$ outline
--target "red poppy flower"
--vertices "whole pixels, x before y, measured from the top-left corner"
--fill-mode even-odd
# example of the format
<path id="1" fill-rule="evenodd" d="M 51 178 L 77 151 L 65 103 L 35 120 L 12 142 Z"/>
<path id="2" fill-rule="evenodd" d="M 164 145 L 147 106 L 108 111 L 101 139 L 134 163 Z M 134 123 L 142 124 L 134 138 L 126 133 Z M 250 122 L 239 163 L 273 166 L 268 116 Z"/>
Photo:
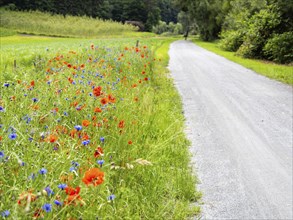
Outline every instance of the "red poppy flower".
<path id="1" fill-rule="evenodd" d="M 119 128 L 124 128 L 125 124 L 125 121 L 123 120 L 121 120 L 118 125 Z"/>
<path id="2" fill-rule="evenodd" d="M 89 140 L 90 138 L 85 132 L 82 137 L 83 140 Z"/>
<path id="3" fill-rule="evenodd" d="M 66 194 L 71 196 L 75 195 L 79 195 L 80 189 L 80 187 L 72 188 L 74 187 L 67 186 L 65 189 Z"/>
<path id="4" fill-rule="evenodd" d="M 53 143 L 57 141 L 58 137 L 55 135 L 48 135 L 50 136 L 46 139 L 51 143 Z"/>
<path id="5" fill-rule="evenodd" d="M 67 201 L 64 202 L 68 204 L 73 204 L 71 203 L 75 204 L 75 201 L 78 200 L 82 200 L 82 199 L 79 194 L 80 190 L 80 187 L 73 188 L 68 186 L 68 187 L 65 188 L 65 191 L 68 196 Z"/>
<path id="6" fill-rule="evenodd" d="M 94 110 L 94 112 L 98 113 L 103 112 L 101 111 L 103 110 L 98 107 L 97 106 Z"/>
<path id="7" fill-rule="evenodd" d="M 93 90 L 93 92 L 94 96 L 98 97 L 99 96 L 103 93 L 101 91 L 102 89 L 99 85 L 97 88 L 96 86 Z"/>
<path id="8" fill-rule="evenodd" d="M 73 79 L 69 77 L 68 80 L 71 84 L 72 84 L 74 80 Z"/>
<path id="9" fill-rule="evenodd" d="M 100 147 L 99 147 L 95 150 L 94 157 L 96 158 L 103 155 L 103 149 Z"/>
<path id="10" fill-rule="evenodd" d="M 92 118 L 92 121 L 94 121 L 98 118 L 97 117 L 95 114 Z"/>
<path id="11" fill-rule="evenodd" d="M 106 98 L 102 98 L 100 101 L 102 105 L 106 105 L 108 103 L 108 99 Z"/>
<path id="12" fill-rule="evenodd" d="M 44 217 L 43 212 L 43 210 L 41 209 L 36 209 L 33 214 L 33 219 L 43 218 Z"/>
<path id="13" fill-rule="evenodd" d="M 82 125 L 86 127 L 90 125 L 90 121 L 86 120 L 83 120 L 82 123 Z"/>
<path id="14" fill-rule="evenodd" d="M 111 94 L 109 94 L 108 97 L 109 102 L 114 103 L 116 102 L 116 98 Z"/>
<path id="15" fill-rule="evenodd" d="M 87 185 L 93 184 L 95 186 L 102 184 L 104 180 L 104 172 L 102 172 L 97 168 L 93 168 L 89 169 L 89 170 L 85 172 L 85 175 L 83 179 L 81 180 Z"/>
<path id="16" fill-rule="evenodd" d="M 74 138 L 76 133 L 77 133 L 76 129 L 75 129 L 71 130 L 71 131 L 69 135 L 73 138 Z"/>

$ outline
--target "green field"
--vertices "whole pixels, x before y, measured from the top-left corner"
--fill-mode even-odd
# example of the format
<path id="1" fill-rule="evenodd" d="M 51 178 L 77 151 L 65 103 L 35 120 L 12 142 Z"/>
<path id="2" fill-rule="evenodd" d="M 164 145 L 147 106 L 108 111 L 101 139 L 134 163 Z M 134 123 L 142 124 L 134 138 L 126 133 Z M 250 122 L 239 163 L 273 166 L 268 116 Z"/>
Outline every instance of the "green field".
<path id="1" fill-rule="evenodd" d="M 39 35 L 59 37 L 93 38 L 110 37 L 126 37 L 141 36 L 145 37 L 154 36 L 152 33 L 138 32 L 136 27 L 129 25 L 124 25 L 120 22 L 108 21 L 86 17 L 69 16 L 64 17 L 61 15 L 51 15 L 50 13 L 38 12 L 27 12 L 11 11 L 0 9 L 0 26 L 1 36 L 9 36 L 18 33 L 32 35 Z"/>
<path id="2" fill-rule="evenodd" d="M 190 205 L 198 200 L 200 196 L 195 187 L 196 180 L 189 166 L 189 144 L 184 133 L 184 119 L 180 99 L 165 68 L 168 61 L 168 46 L 172 39 L 162 39 L 158 38 L 140 39 L 139 48 L 135 47 L 137 38 L 107 39 L 72 39 L 24 36 L 1 37 L 0 116 L 0 181 L 1 185 L 0 196 L 0 211 L 8 210 L 12 219 L 30 219 L 34 217 L 43 217 L 47 219 L 93 219 L 97 218 L 102 219 L 184 219 L 199 213 L 199 207 Z"/>
<path id="3" fill-rule="evenodd" d="M 282 65 L 271 62 L 264 61 L 260 60 L 247 59 L 237 56 L 236 56 L 234 52 L 225 51 L 220 48 L 218 44 L 218 42 L 206 42 L 202 41 L 197 38 L 193 39 L 193 41 L 198 45 L 204 48 L 224 57 L 241 65 L 269 78 L 274 79 L 287 84 L 292 85 L 293 85 L 293 66 L 287 65 Z"/>

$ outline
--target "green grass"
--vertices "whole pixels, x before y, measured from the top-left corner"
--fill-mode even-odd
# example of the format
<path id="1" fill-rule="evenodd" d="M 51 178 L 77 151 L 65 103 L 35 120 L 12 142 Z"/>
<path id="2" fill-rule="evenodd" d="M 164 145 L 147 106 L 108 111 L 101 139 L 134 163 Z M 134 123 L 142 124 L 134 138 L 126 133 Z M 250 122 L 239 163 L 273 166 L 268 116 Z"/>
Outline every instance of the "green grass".
<path id="1" fill-rule="evenodd" d="M 196 181 L 189 166 L 189 143 L 184 134 L 184 121 L 180 98 L 167 74 L 168 48 L 173 39 L 155 38 L 141 39 L 139 48 L 134 48 L 137 38 L 117 39 L 74 39 L 13 36 L 1 39 L 0 106 L 5 109 L 0 111 L 0 149 L 1 153 L 0 162 L 0 211 L 9 210 L 11 219 L 30 219 L 38 212 L 46 219 L 67 219 L 71 218 L 98 219 L 185 219 L 199 213 L 199 206 L 189 206 L 201 197 L 195 186 Z M 96 186 L 85 184 L 82 180 L 87 170 L 94 167 L 99 168 L 105 175 L 103 183 Z M 71 187 L 80 187 L 80 197 L 76 197 L 72 204 L 65 204 L 69 197 L 64 190 L 57 187 L 62 182 Z M 106 98 L 110 94 L 117 99 L 114 103 L 104 105 L 100 102 L 102 98 Z M 101 86 L 103 93 L 96 97 L 91 93 L 96 86 Z M 82 131 L 78 132 L 73 126 L 82 125 L 83 120 L 89 120 L 90 126 L 83 125 Z M 46 213 L 42 208 L 44 204 L 52 204 L 52 211 Z M 93 157 L 99 145 L 103 150 L 103 155 Z M 54 195 L 48 195 L 48 191 L 43 191 L 48 186 L 54 191 Z M 37 196 L 28 205 L 28 195 Z M 54 199 L 63 202 L 62 206 L 54 205 Z M 48 172 L 42 175 L 39 171 L 45 167 Z M 14 141 L 8 136 L 12 134 L 18 135 Z M 112 201 L 107 198 L 113 193 L 116 198 Z M 102 168 L 96 161 L 105 160 Z M 94 112 L 95 107 L 101 108 L 103 112 Z M 91 140 L 85 147 L 82 140 Z M 17 60 L 17 66 L 13 67 L 13 60 Z M 70 167 L 75 167 L 74 172 L 70 171 Z M 69 136 L 71 131 L 77 134 Z M 72 161 L 78 162 L 78 167 Z M 104 142 L 99 139 L 105 137 Z"/>
<path id="2" fill-rule="evenodd" d="M 16 35 L 18 33 L 16 31 L 9 29 L 1 27 L 0 28 L 0 37 L 4 37 Z"/>
<path id="3" fill-rule="evenodd" d="M 276 64 L 271 62 L 267 62 L 260 60 L 247 59 L 237 56 L 236 56 L 234 52 L 225 51 L 220 48 L 218 42 L 205 42 L 200 40 L 196 38 L 197 39 L 193 39 L 193 42 L 202 47 L 215 53 L 224 57 L 241 65 L 269 78 L 277 80 L 290 85 L 293 85 L 293 66 Z"/>
<path id="4" fill-rule="evenodd" d="M 23 12 L 11 11 L 0 9 L 0 27 L 7 33 L 9 29 L 11 32 L 15 32 L 24 34 L 37 35 L 41 35 L 63 37 L 84 37 L 91 38 L 115 36 L 120 36 L 127 37 L 135 35 L 144 36 L 153 36 L 153 34 L 147 33 L 137 32 L 135 27 L 128 25 L 123 25 L 122 23 L 111 21 L 106 21 L 87 17 L 67 16 L 65 18 L 61 15 L 52 15 L 49 13 L 44 13 L 35 11 L 33 12 Z M 13 34 L 10 33 L 8 36 Z"/>

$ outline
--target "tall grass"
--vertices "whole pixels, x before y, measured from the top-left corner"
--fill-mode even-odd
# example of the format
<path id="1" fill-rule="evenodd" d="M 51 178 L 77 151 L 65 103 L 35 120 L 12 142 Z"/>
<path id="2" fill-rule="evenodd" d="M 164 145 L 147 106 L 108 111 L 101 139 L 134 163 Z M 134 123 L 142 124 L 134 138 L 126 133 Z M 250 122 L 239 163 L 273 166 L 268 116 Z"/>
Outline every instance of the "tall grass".
<path id="1" fill-rule="evenodd" d="M 64 17 L 61 15 L 52 15 L 49 13 L 45 13 L 36 11 L 32 12 L 22 12 L 5 10 L 1 9 L 0 12 L 0 23 L 2 27 L 16 31 L 19 33 L 31 34 L 40 35 L 57 36 L 72 37 L 95 37 L 109 35 L 119 35 L 128 34 L 132 32 L 136 31 L 136 28 L 130 25 L 123 25 L 122 23 L 111 21 L 104 21 L 100 19 L 96 19 L 84 16 L 85 17 L 69 16 Z"/>
<path id="2" fill-rule="evenodd" d="M 21 47 L 23 54 L 14 54 L 19 64 L 14 68 L 5 68 L 0 76 L 0 181 L 1 185 L 0 196 L 0 213 L 8 213 L 12 219 L 30 219 L 34 218 L 56 219 L 185 219 L 198 213 L 199 207 L 191 207 L 190 203 L 197 201 L 200 195 L 196 190 L 195 185 L 196 180 L 189 167 L 189 157 L 188 144 L 183 129 L 183 118 L 180 98 L 166 72 L 165 66 L 168 60 L 168 45 L 173 40 L 151 39 L 141 39 L 140 46 L 136 48 L 134 39 L 107 40 L 53 39 L 37 37 L 38 45 L 30 38 L 13 37 L 10 42 L 7 37 L 4 43 L 6 52 Z M 27 59 L 30 55 L 34 53 L 35 59 Z M 87 171 L 97 168 L 91 175 Z M 83 126 L 81 131 L 77 125 Z M 97 92 L 99 85 L 101 93 Z M 85 180 L 86 175 L 90 181 Z"/>

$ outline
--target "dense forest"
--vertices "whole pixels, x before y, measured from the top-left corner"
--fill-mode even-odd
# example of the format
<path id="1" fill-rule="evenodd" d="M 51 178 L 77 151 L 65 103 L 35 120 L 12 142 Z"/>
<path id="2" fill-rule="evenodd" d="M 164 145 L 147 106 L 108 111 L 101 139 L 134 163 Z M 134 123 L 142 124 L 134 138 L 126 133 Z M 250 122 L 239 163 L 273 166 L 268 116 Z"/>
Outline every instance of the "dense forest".
<path id="1" fill-rule="evenodd" d="M 0 0 L 1 6 L 5 6 L 14 10 L 37 10 L 49 12 L 53 14 L 84 16 L 89 16 L 94 18 L 109 19 L 120 22 L 133 21 L 141 23 L 140 29 L 146 31 L 152 31 L 158 34 L 167 33 L 180 34 L 188 32 L 199 34 L 200 38 L 206 41 L 211 41 L 221 38 L 220 46 L 224 49 L 230 51 L 235 51 L 238 55 L 249 58 L 267 59 L 282 63 L 289 63 L 293 61 L 293 0 L 185 0 Z"/>

